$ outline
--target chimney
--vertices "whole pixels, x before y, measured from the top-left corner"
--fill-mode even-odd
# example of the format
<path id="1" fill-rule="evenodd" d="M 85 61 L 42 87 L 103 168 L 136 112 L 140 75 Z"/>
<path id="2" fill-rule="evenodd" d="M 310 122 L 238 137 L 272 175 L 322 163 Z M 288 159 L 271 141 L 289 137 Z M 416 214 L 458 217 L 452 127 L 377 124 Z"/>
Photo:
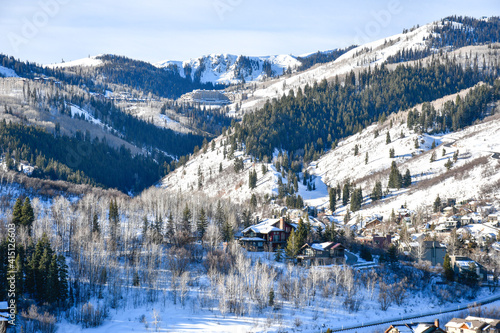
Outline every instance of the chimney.
<path id="1" fill-rule="evenodd" d="M 280 229 L 285 230 L 285 228 L 284 217 L 280 217 L 279 226 Z"/>
<path id="2" fill-rule="evenodd" d="M 440 325 L 439 320 L 440 319 L 435 319 L 434 324 L 435 327 L 438 328 L 439 328 L 439 323 Z"/>

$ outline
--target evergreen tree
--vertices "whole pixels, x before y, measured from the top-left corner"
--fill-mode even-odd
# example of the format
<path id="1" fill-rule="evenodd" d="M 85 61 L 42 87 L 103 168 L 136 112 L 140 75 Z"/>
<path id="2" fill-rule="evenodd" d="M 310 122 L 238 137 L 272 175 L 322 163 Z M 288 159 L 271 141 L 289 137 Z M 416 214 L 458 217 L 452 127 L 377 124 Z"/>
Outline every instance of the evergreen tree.
<path id="1" fill-rule="evenodd" d="M 452 168 L 453 164 L 452 160 L 451 159 L 447 159 L 447 162 L 445 164 L 446 169 L 449 170 Z"/>
<path id="2" fill-rule="evenodd" d="M 94 212 L 93 216 L 92 227 L 92 232 L 95 233 L 100 234 L 100 228 L 98 218 L 97 212 Z"/>
<path id="3" fill-rule="evenodd" d="M 397 247 L 393 244 L 392 243 L 387 251 L 387 260 L 391 263 L 395 263 L 398 261 L 397 254 Z"/>
<path id="4" fill-rule="evenodd" d="M 199 238 L 202 239 L 206 231 L 208 224 L 205 211 L 203 207 L 202 207 L 200 211 L 197 223 L 197 230 Z"/>
<path id="5" fill-rule="evenodd" d="M 374 186 L 371 194 L 370 195 L 370 199 L 371 197 L 372 201 L 376 201 L 382 198 L 383 192 L 382 187 L 382 183 L 379 181 L 377 181 Z"/>
<path id="6" fill-rule="evenodd" d="M 308 229 L 302 218 L 299 218 L 296 235 L 295 234 L 297 244 L 299 249 L 304 245 L 308 236 Z"/>
<path id="7" fill-rule="evenodd" d="M 362 246 L 360 252 L 360 258 L 366 261 L 373 261 L 373 259 L 372 255 L 370 251 L 366 246 Z"/>
<path id="8" fill-rule="evenodd" d="M 256 208 L 257 206 L 257 198 L 255 194 L 256 193 L 252 193 L 251 200 L 250 198 L 250 203 L 251 207 Z"/>
<path id="9" fill-rule="evenodd" d="M 406 188 L 410 186 L 411 186 L 411 175 L 409 169 L 407 169 L 403 178 L 402 185 L 402 187 Z"/>
<path id="10" fill-rule="evenodd" d="M 192 217 L 192 215 L 191 211 L 186 203 L 185 207 L 183 211 L 182 220 L 182 228 L 185 232 L 189 232 L 191 230 L 190 221 Z"/>
<path id="11" fill-rule="evenodd" d="M 257 181 L 257 172 L 255 170 L 251 170 L 249 173 L 249 187 L 250 189 L 254 189 L 256 187 Z"/>
<path id="12" fill-rule="evenodd" d="M 336 207 L 336 191 L 334 188 L 330 188 L 329 191 L 329 207 L 332 212 L 332 214 L 334 214 Z"/>
<path id="13" fill-rule="evenodd" d="M 387 131 L 386 136 L 386 144 L 390 144 L 391 143 L 391 139 L 389 131 Z"/>
<path id="14" fill-rule="evenodd" d="M 451 260 L 449 255 L 447 254 L 445 254 L 443 266 L 444 271 L 444 275 L 447 281 L 454 281 L 454 272 L 452 267 L 451 266 Z"/>
<path id="15" fill-rule="evenodd" d="M 391 188 L 396 188 L 398 189 L 402 187 L 402 177 L 398 169 L 395 161 L 393 161 L 391 165 L 391 170 L 389 178 L 388 187 Z"/>
<path id="16" fill-rule="evenodd" d="M 350 185 L 348 180 L 344 185 L 343 187 L 342 194 L 342 203 L 345 207 L 346 206 L 349 200 L 350 194 Z"/>
<path id="17" fill-rule="evenodd" d="M 353 212 L 357 211 L 362 208 L 361 207 L 363 199 L 362 191 L 361 188 L 358 188 L 354 190 L 352 195 L 351 197 L 351 201 L 350 210 Z"/>
<path id="18" fill-rule="evenodd" d="M 287 257 L 291 258 L 295 258 L 301 246 L 298 241 L 295 230 L 293 230 L 288 238 L 287 243 L 285 250 Z"/>
<path id="19" fill-rule="evenodd" d="M 359 147 L 356 143 L 354 149 L 354 156 L 357 156 L 359 152 Z"/>
<path id="20" fill-rule="evenodd" d="M 227 221 L 227 218 L 222 227 L 222 240 L 225 242 L 229 242 L 233 240 L 234 232 L 233 233 L 233 228 L 228 219 Z"/>
<path id="21" fill-rule="evenodd" d="M 272 287 L 271 290 L 269 292 L 268 300 L 268 304 L 270 307 L 274 306 L 274 300 L 275 296 L 274 294 L 274 290 Z"/>
<path id="22" fill-rule="evenodd" d="M 433 209 L 434 213 L 436 213 L 440 211 L 441 207 L 441 200 L 439 196 L 438 194 L 433 204 Z"/>
<path id="23" fill-rule="evenodd" d="M 369 160 L 369 157 L 368 152 L 366 152 L 365 157 L 365 165 L 367 165 Z"/>
<path id="24" fill-rule="evenodd" d="M 395 152 L 394 148 L 390 148 L 389 153 L 390 158 L 394 158 L 395 156 Z"/>
<path id="25" fill-rule="evenodd" d="M 12 223 L 16 225 L 16 226 L 20 226 L 22 223 L 22 219 L 23 213 L 22 215 L 23 203 L 21 197 L 18 197 L 13 208 L 13 212 Z"/>

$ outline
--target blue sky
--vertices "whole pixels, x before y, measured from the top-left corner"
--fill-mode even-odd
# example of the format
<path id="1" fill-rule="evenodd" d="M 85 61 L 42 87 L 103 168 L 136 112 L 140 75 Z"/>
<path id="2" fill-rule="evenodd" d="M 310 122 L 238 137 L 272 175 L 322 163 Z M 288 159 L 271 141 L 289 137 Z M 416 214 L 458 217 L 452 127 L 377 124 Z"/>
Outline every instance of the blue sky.
<path id="1" fill-rule="evenodd" d="M 20 1 L 0 1 L 0 52 L 25 60 L 41 63 L 52 63 L 73 60 L 103 53 L 111 53 L 154 62 L 167 59 L 182 60 L 210 53 L 227 53 L 251 55 L 292 54 L 297 55 L 314 51 L 332 49 L 386 37 L 418 24 L 422 25 L 453 14 L 475 16 L 500 16 L 500 0 L 422 0 L 418 1 L 396 0 L 352 0 L 348 1 L 328 0 L 161 0 L 144 1 L 132 0 L 24 0 Z"/>

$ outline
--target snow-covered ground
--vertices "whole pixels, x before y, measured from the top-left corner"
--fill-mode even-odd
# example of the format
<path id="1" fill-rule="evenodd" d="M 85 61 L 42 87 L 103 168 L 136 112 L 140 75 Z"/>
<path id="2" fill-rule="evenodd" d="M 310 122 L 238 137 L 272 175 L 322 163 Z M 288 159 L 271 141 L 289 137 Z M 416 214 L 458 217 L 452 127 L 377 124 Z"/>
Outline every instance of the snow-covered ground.
<path id="1" fill-rule="evenodd" d="M 45 67 L 52 68 L 59 68 L 80 67 L 86 67 L 99 66 L 103 64 L 102 60 L 98 59 L 99 55 L 95 56 L 93 56 L 86 58 L 79 59 L 71 61 L 58 63 L 54 64 L 48 64 L 44 65 Z"/>
<path id="2" fill-rule="evenodd" d="M 99 126 L 108 130 L 111 130 L 111 127 L 103 123 L 98 119 L 93 116 L 87 111 L 79 107 L 72 104 L 70 104 L 71 114 L 73 118 L 76 114 L 80 117 L 84 116 L 85 120 L 91 123 Z"/>
<path id="3" fill-rule="evenodd" d="M 182 78 L 186 76 L 184 68 L 189 66 L 192 70 L 191 75 L 193 79 L 196 71 L 202 68 L 200 81 L 204 83 L 209 82 L 214 83 L 240 83 L 242 76 L 246 82 L 259 81 L 266 76 L 263 67 L 264 62 L 268 62 L 271 66 L 271 71 L 276 75 L 280 75 L 289 68 L 293 70 L 302 64 L 301 62 L 291 55 L 280 55 L 253 57 L 246 57 L 253 63 L 249 66 L 242 66 L 241 56 L 226 54 L 212 54 L 208 55 L 183 61 L 173 61 L 167 60 L 156 63 L 154 65 L 161 68 L 166 68 L 172 65 L 177 66 L 178 71 Z"/>
<path id="4" fill-rule="evenodd" d="M 1 66 L 0 67 L 0 76 L 7 77 L 18 77 L 17 73 L 12 69 Z"/>

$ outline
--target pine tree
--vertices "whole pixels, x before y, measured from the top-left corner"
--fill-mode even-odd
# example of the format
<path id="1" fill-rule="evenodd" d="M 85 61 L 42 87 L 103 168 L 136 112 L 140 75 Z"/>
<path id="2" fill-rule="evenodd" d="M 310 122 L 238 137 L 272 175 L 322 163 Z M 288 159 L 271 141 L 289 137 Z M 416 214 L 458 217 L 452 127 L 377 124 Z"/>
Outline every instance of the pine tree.
<path id="1" fill-rule="evenodd" d="M 390 144 L 391 143 L 391 139 L 389 131 L 386 133 L 386 144 Z"/>
<path id="2" fill-rule="evenodd" d="M 431 155 L 430 162 L 434 162 L 436 159 L 436 153 L 434 150 Z"/>
<path id="3" fill-rule="evenodd" d="M 249 173 L 249 187 L 250 189 L 254 189 L 256 187 L 257 181 L 257 174 L 255 170 L 251 170 Z"/>
<path id="4" fill-rule="evenodd" d="M 22 197 L 18 197 L 13 208 L 13 212 L 12 223 L 16 225 L 16 226 L 20 226 L 22 222 L 22 216 L 23 202 L 21 198 Z"/>
<path id="5" fill-rule="evenodd" d="M 395 245 L 393 244 L 392 243 L 387 251 L 387 258 L 390 263 L 394 263 L 398 261 L 397 254 L 397 249 Z"/>
<path id="6" fill-rule="evenodd" d="M 369 160 L 369 157 L 368 152 L 366 152 L 365 157 L 365 165 L 367 165 Z"/>
<path id="7" fill-rule="evenodd" d="M 234 234 L 232 226 L 227 218 L 222 227 L 222 240 L 225 242 L 229 242 L 233 240 L 233 236 Z"/>
<path id="8" fill-rule="evenodd" d="M 411 186 L 411 175 L 409 169 L 407 169 L 403 178 L 402 185 L 402 187 L 406 188 L 410 186 Z"/>
<path id="9" fill-rule="evenodd" d="M 444 271 L 444 275 L 447 281 L 454 281 L 454 272 L 452 267 L 451 266 L 451 260 L 449 255 L 447 254 L 445 254 L 443 266 Z"/>
<path id="10" fill-rule="evenodd" d="M 332 214 L 334 214 L 336 207 L 336 191 L 334 188 L 330 188 L 329 191 L 329 207 L 332 212 Z"/>
<path id="11" fill-rule="evenodd" d="M 206 231 L 208 224 L 205 211 L 203 207 L 202 207 L 200 211 L 197 223 L 197 230 L 199 238 L 202 239 Z"/>
<path id="12" fill-rule="evenodd" d="M 397 188 L 397 189 L 401 188 L 402 182 L 402 177 L 398 169 L 395 161 L 393 161 L 391 165 L 391 170 L 389 178 L 388 187 L 391 188 Z"/>
<path id="13" fill-rule="evenodd" d="M 357 211 L 362 208 L 361 207 L 363 199 L 362 191 L 361 188 L 358 188 L 354 190 L 352 195 L 351 198 L 351 203 L 350 210 L 353 212 Z"/>
<path id="14" fill-rule="evenodd" d="M 440 211 L 441 207 L 441 200 L 438 194 L 433 204 L 433 211 L 436 213 Z"/>
<path id="15" fill-rule="evenodd" d="M 395 150 L 394 148 L 390 148 L 389 153 L 390 158 L 394 158 L 395 156 Z"/>
<path id="16" fill-rule="evenodd" d="M 345 207 L 346 206 L 349 200 L 350 194 L 350 185 L 348 180 L 344 185 L 342 192 L 342 203 Z"/>
<path id="17" fill-rule="evenodd" d="M 257 198 L 255 194 L 256 193 L 252 193 L 251 200 L 250 198 L 250 203 L 251 207 L 256 208 L 257 206 Z"/>
<path id="18" fill-rule="evenodd" d="M 287 243 L 285 250 L 287 257 L 291 258 L 295 258 L 300 248 L 297 238 L 295 230 L 293 230 L 288 238 Z"/>
<path id="19" fill-rule="evenodd" d="M 192 217 L 192 214 L 187 204 L 187 202 L 183 211 L 182 220 L 182 229 L 187 232 L 189 232 L 191 229 L 190 225 L 190 221 Z"/>
<path id="20" fill-rule="evenodd" d="M 382 183 L 379 181 L 377 181 L 374 186 L 371 194 L 370 195 L 370 199 L 371 197 L 372 201 L 376 201 L 382 198 L 383 192 L 382 187 Z"/>
<path id="21" fill-rule="evenodd" d="M 296 235 L 296 241 L 298 245 L 298 248 L 302 247 L 305 243 L 308 236 L 308 231 L 306 226 L 302 218 L 299 218 Z"/>
<path id="22" fill-rule="evenodd" d="M 453 164 L 452 160 L 450 159 L 449 158 L 445 164 L 446 169 L 449 170 L 452 168 Z"/>
<path id="23" fill-rule="evenodd" d="M 359 152 L 359 147 L 356 143 L 354 149 L 354 156 L 357 156 Z"/>
<path id="24" fill-rule="evenodd" d="M 270 291 L 269 290 L 268 304 L 270 307 L 274 306 L 274 300 L 275 296 L 274 294 L 274 290 L 272 287 Z"/>
<path id="25" fill-rule="evenodd" d="M 58 258 L 58 275 L 59 279 L 58 290 L 59 301 L 63 302 L 67 302 L 66 301 L 68 297 L 68 267 L 66 263 L 66 259 L 63 255 L 59 255 Z"/>

